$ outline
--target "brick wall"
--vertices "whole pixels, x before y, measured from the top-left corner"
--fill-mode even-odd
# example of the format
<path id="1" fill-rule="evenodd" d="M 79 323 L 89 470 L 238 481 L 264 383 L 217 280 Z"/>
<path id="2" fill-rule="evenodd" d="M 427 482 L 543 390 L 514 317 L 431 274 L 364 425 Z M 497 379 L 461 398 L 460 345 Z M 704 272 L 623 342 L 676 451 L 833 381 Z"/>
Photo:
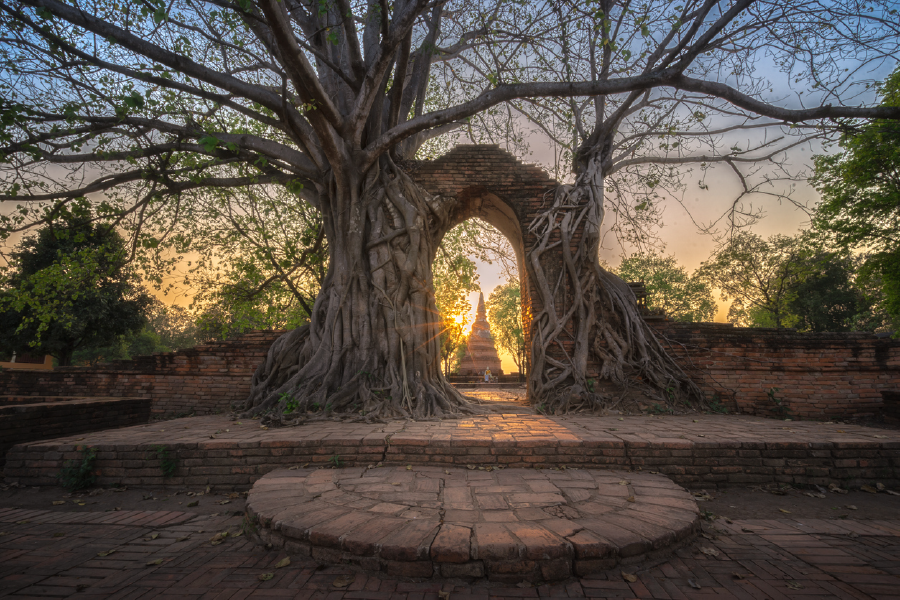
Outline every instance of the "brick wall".
<path id="1" fill-rule="evenodd" d="M 769 416 L 783 416 L 766 392 L 776 387 L 775 396 L 787 406 L 789 418 L 822 419 L 870 415 L 882 411 L 886 400 L 900 395 L 900 341 L 882 338 L 869 334 L 799 334 L 790 330 L 736 328 L 726 324 L 686 324 L 654 322 L 663 342 L 709 397 L 716 393 L 727 406 L 742 413 Z M 241 338 L 192 349 L 90 368 L 64 368 L 51 372 L 0 372 L 0 406 L 34 402 L 59 402 L 58 396 L 80 397 L 97 396 L 151 398 L 155 415 L 206 414 L 229 411 L 231 403 L 246 398 L 253 373 L 280 332 L 254 332 Z"/>
<path id="2" fill-rule="evenodd" d="M 49 371 L 7 371 L 0 373 L 0 396 L 8 397 L 5 403 L 13 403 L 13 397 L 45 396 L 83 397 L 87 396 L 148 398 L 152 400 L 152 413 L 157 416 L 189 414 L 210 414 L 229 411 L 232 403 L 246 399 L 249 393 L 251 376 L 259 364 L 263 361 L 270 346 L 283 331 L 255 331 L 236 338 L 180 351 L 136 358 L 131 361 L 119 361 L 94 367 L 67 367 Z"/>
<path id="3" fill-rule="evenodd" d="M 744 414 L 823 420 L 838 417 L 857 417 L 875 414 L 882 410 L 887 399 L 900 392 L 900 341 L 864 333 L 837 334 L 833 333 L 801 334 L 794 331 L 759 328 L 737 328 L 727 324 L 680 324 L 663 322 L 653 324 L 671 352 L 708 395 L 718 394 L 723 401 Z M 773 394 L 790 412 L 782 411 L 767 392 L 777 387 Z"/>
<path id="4" fill-rule="evenodd" d="M 0 466 L 4 465 L 7 451 L 17 444 L 63 436 L 97 431 L 146 423 L 150 417 L 151 402 L 149 398 L 92 398 L 90 399 L 69 399 L 63 402 L 43 402 L 36 404 L 19 404 L 0 407 Z"/>

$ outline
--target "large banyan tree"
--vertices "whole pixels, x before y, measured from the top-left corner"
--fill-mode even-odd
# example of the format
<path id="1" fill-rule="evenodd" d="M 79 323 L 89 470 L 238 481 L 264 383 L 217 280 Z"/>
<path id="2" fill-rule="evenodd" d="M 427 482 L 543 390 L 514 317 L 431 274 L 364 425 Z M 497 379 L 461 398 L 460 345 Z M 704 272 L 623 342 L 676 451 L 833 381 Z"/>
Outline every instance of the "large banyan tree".
<path id="1" fill-rule="evenodd" d="M 646 140 L 681 134 L 671 123 L 692 123 L 694 139 L 723 135 L 717 129 L 831 122 L 842 119 L 900 118 L 900 109 L 874 106 L 876 99 L 860 95 L 847 68 L 866 69 L 893 62 L 897 45 L 896 15 L 891 2 L 690 0 L 684 2 L 468 0 L 0 0 L 0 61 L 3 231 L 9 235 L 65 215 L 69 203 L 91 203 L 97 216 L 131 231 L 135 256 L 155 247 L 193 217 L 193 201 L 239 188 L 277 187 L 321 213 L 329 262 L 307 324 L 280 337 L 255 376 L 244 411 L 278 418 L 316 406 L 335 414 L 432 418 L 473 410 L 441 375 L 439 325 L 432 289 L 431 262 L 451 219 L 449 204 L 414 184 L 403 165 L 430 139 L 514 109 L 539 123 L 542 111 L 562 113 L 571 121 L 574 181 L 559 189 L 534 227 L 541 240 L 530 259 L 535 266 L 546 247 L 584 227 L 584 248 L 567 257 L 565 277 L 572 294 L 571 306 L 553 306 L 550 286 L 544 312 L 535 316 L 531 390 L 537 402 L 596 405 L 604 398 L 585 383 L 587 362 L 596 362 L 603 378 L 620 387 L 639 381 L 651 392 L 697 393 L 643 323 L 623 282 L 599 267 L 597 251 L 605 212 L 605 176 L 633 164 L 662 164 L 674 158 Z M 792 82 L 814 83 L 815 92 L 801 104 L 752 70 L 756 63 Z M 570 331 L 576 332 L 575 352 L 563 362 L 547 354 Z M 693 106 L 712 106 L 726 120 L 713 127 Z M 692 159 L 740 162 L 745 156 L 717 152 Z"/>

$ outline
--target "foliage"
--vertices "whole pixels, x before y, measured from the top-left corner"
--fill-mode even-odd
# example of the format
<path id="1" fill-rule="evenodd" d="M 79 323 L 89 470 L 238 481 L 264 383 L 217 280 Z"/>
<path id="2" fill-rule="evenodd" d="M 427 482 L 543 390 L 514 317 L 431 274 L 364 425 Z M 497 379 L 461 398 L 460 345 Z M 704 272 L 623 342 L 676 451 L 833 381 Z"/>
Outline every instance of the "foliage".
<path id="1" fill-rule="evenodd" d="M 766 393 L 773 406 L 772 410 L 780 419 L 788 419 L 791 415 L 791 411 L 783 399 L 776 396 L 777 392 L 779 392 L 779 388 L 773 388 L 768 389 Z"/>
<path id="2" fill-rule="evenodd" d="M 468 299 L 469 293 L 480 290 L 475 263 L 468 257 L 471 249 L 472 229 L 464 224 L 445 234 L 432 266 L 435 300 L 441 324 L 441 358 L 444 374 L 450 374 L 458 365 L 463 353 L 468 333 L 468 319 L 472 308 Z"/>
<path id="3" fill-rule="evenodd" d="M 722 402 L 720 397 L 718 393 L 714 393 L 712 397 L 708 402 L 708 408 L 710 412 L 718 414 L 728 414 L 728 409 L 726 405 Z"/>
<path id="4" fill-rule="evenodd" d="M 95 449 L 91 447 L 84 447 L 82 450 L 82 456 L 80 460 L 69 460 L 63 467 L 58 476 L 61 486 L 71 491 L 76 491 L 88 488 L 94 485 L 96 480 L 95 469 L 97 454 Z"/>
<path id="5" fill-rule="evenodd" d="M 195 195 L 192 204 L 194 219 L 185 224 L 183 233 L 171 239 L 166 247 L 183 254 L 191 253 L 200 257 L 189 262 L 183 283 L 195 292 L 191 308 L 197 315 L 198 326 L 202 334 L 224 339 L 251 329 L 293 329 L 307 321 L 328 266 L 328 246 L 325 239 L 321 213 L 283 188 L 249 189 Z"/>
<path id="6" fill-rule="evenodd" d="M 673 408 L 657 403 L 653 403 L 648 407 L 648 412 L 653 415 L 670 414 L 674 413 Z"/>
<path id="7" fill-rule="evenodd" d="M 104 345 L 84 345 L 74 352 L 72 362 L 76 365 L 95 365 L 116 360 L 129 360 L 139 356 L 147 356 L 154 353 L 175 351 L 181 349 L 194 347 L 208 340 L 211 336 L 201 331 L 197 325 L 194 315 L 185 308 L 173 305 L 167 306 L 157 299 L 153 298 L 147 311 L 147 323 L 141 330 L 124 334 Z"/>
<path id="8" fill-rule="evenodd" d="M 486 303 L 491 332 L 496 345 L 504 351 L 511 355 L 520 373 L 524 374 L 526 369 L 527 350 L 525 344 L 522 311 L 520 286 L 518 280 L 509 280 L 508 282 L 495 288 L 491 293 Z"/>
<path id="9" fill-rule="evenodd" d="M 652 309 L 662 309 L 671 320 L 682 322 L 693 322 L 712 321 L 716 313 L 716 305 L 709 285 L 695 274 L 690 276 L 685 269 L 678 264 L 674 256 L 665 257 L 650 253 L 628 256 L 615 272 L 626 281 L 639 281 L 644 282 L 647 294 L 647 306 Z"/>
<path id="10" fill-rule="evenodd" d="M 833 235 L 837 244 L 846 249 L 865 250 L 866 256 L 861 275 L 870 282 L 877 279 L 883 291 L 883 308 L 894 320 L 895 324 L 900 323 L 900 121 L 876 119 L 866 124 L 847 127 L 839 140 L 844 153 L 815 157 L 815 174 L 810 180 L 822 196 L 822 201 L 818 207 L 814 225 L 820 230 Z M 881 85 L 882 106 L 900 107 L 900 66 Z"/>
<path id="11" fill-rule="evenodd" d="M 153 447 L 156 457 L 159 461 L 159 465 L 164 477 L 168 478 L 174 476 L 178 468 L 177 453 L 173 455 L 170 453 L 170 449 L 165 445 L 159 445 Z"/>
<path id="12" fill-rule="evenodd" d="M 120 235 L 107 225 L 93 222 L 89 212 L 81 210 L 72 214 L 64 222 L 42 228 L 35 235 L 25 238 L 11 255 L 12 263 L 0 276 L 0 331 L 12 349 L 55 355 L 61 365 L 69 365 L 76 349 L 87 346 L 101 346 L 112 343 L 122 335 L 139 331 L 146 322 L 145 311 L 152 301 L 141 286 L 139 277 L 127 263 L 127 250 Z"/>
<path id="13" fill-rule="evenodd" d="M 720 250 L 698 270 L 698 276 L 710 285 L 719 289 L 723 300 L 733 299 L 728 315 L 728 321 L 743 326 L 756 325 L 780 328 L 796 324 L 798 318 L 790 312 L 789 304 L 797 298 L 798 291 L 805 278 L 815 270 L 815 264 L 809 260 L 809 248 L 802 236 L 775 235 L 766 240 L 748 231 L 741 231 L 732 236 Z"/>
<path id="14" fill-rule="evenodd" d="M 283 411 L 285 415 L 293 413 L 298 408 L 300 404 L 298 400 L 290 394 L 286 393 L 282 393 L 282 399 L 284 403 L 284 411 Z"/>
<path id="15" fill-rule="evenodd" d="M 155 298 L 149 306 L 147 313 L 148 322 L 144 329 L 155 338 L 158 351 L 173 351 L 194 347 L 211 339 L 198 327 L 196 314 L 186 308 L 176 305 L 167 305 Z"/>
<path id="16" fill-rule="evenodd" d="M 798 285 L 794 296 L 789 302 L 787 308 L 790 313 L 795 316 L 794 326 L 801 331 L 818 332 L 840 332 L 870 330 L 878 326 L 877 318 L 872 314 L 872 303 L 856 284 L 856 263 L 852 257 L 835 252 L 822 252 L 814 255 L 806 260 L 811 264 L 808 273 Z"/>

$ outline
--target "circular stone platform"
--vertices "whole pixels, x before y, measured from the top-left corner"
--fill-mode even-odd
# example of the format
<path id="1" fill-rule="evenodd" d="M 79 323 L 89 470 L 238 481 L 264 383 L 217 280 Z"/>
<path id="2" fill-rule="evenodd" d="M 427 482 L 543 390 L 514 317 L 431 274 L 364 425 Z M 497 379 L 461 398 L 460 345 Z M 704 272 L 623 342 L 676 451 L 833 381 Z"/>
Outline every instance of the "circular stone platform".
<path id="1" fill-rule="evenodd" d="M 699 512 L 692 495 L 663 476 L 620 471 L 503 469 L 491 471 L 453 467 L 412 467 L 278 470 L 257 481 L 247 499 L 247 515 L 256 523 L 260 541 L 328 563 L 351 563 L 368 570 L 409 577 L 483 577 L 504 582 L 551 581 L 598 572 L 666 553 L 699 530 Z"/>

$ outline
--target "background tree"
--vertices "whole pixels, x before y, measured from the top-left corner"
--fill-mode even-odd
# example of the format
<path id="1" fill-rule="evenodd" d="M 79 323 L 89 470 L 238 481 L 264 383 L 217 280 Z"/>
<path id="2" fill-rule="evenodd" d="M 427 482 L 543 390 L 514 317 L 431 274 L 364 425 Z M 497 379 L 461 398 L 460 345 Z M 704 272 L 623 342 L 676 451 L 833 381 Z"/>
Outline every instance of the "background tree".
<path id="1" fill-rule="evenodd" d="M 216 337 L 199 327 L 197 323 L 197 315 L 182 307 L 174 305 L 166 305 L 156 298 L 152 298 L 145 312 L 147 322 L 140 330 L 127 332 L 106 343 L 83 345 L 73 353 L 72 365 L 95 365 L 116 360 L 129 360 L 139 356 L 145 356 L 161 352 L 170 352 L 193 347 Z"/>
<path id="2" fill-rule="evenodd" d="M 716 313 L 716 304 L 709 285 L 698 277 L 696 273 L 691 275 L 679 264 L 674 256 L 665 257 L 654 254 L 635 254 L 624 259 L 615 273 L 625 281 L 641 281 L 645 283 L 648 307 L 652 309 L 662 309 L 671 320 L 682 322 L 693 322 L 712 321 Z"/>
<path id="3" fill-rule="evenodd" d="M 856 284 L 857 270 L 857 261 L 845 253 L 831 252 L 821 252 L 811 256 L 806 260 L 810 263 L 806 275 L 797 287 L 795 295 L 788 304 L 787 309 L 795 318 L 792 325 L 801 331 L 816 332 L 839 332 L 873 330 L 878 327 L 877 318 L 873 313 L 873 303 Z"/>
<path id="4" fill-rule="evenodd" d="M 883 306 L 894 322 L 894 328 L 900 321 L 900 123 L 888 120 L 875 120 L 863 125 L 847 124 L 839 141 L 844 153 L 815 157 L 815 174 L 810 180 L 822 196 L 822 201 L 817 210 L 815 225 L 818 229 L 833 236 L 837 244 L 846 249 L 865 250 L 867 254 L 861 274 L 863 279 L 879 281 L 883 296 Z M 896 69 L 880 88 L 883 106 L 900 107 L 900 69 Z"/>
<path id="5" fill-rule="evenodd" d="M 122 238 L 108 226 L 92 223 L 88 212 L 80 210 L 24 239 L 12 255 L 13 263 L 0 275 L 0 329 L 5 346 L 11 350 L 53 355 L 63 367 L 71 363 L 74 352 L 83 346 L 106 346 L 125 334 L 139 331 L 146 323 L 145 312 L 151 300 L 140 285 L 140 280 L 126 262 L 127 252 Z"/>
<path id="6" fill-rule="evenodd" d="M 257 186 L 190 194 L 191 198 L 181 198 L 191 207 L 191 215 L 175 233 L 158 236 L 159 244 L 168 251 L 165 259 L 144 262 L 146 270 L 159 274 L 160 286 L 168 292 L 193 292 L 191 309 L 199 315 L 201 327 L 211 335 L 223 338 L 251 329 L 294 329 L 309 321 L 313 305 L 327 271 L 328 251 L 321 213 L 305 202 L 297 202 L 296 196 L 279 186 Z M 186 266 L 173 283 L 167 276 L 176 265 Z M 186 265 L 178 261 L 183 257 L 190 258 Z M 161 258 L 157 252 L 147 258 Z"/>
<path id="7" fill-rule="evenodd" d="M 468 336 L 468 320 L 472 308 L 468 298 L 470 293 L 480 290 L 476 266 L 468 254 L 475 236 L 474 228 L 461 226 L 448 233 L 444 238 L 432 265 L 435 300 L 437 312 L 434 316 L 440 323 L 440 349 L 444 375 L 450 375 L 458 365 Z"/>
<path id="8" fill-rule="evenodd" d="M 525 374 L 527 365 L 527 349 L 525 344 L 523 323 L 520 285 L 517 280 L 511 280 L 506 283 L 497 287 L 491 292 L 487 301 L 488 319 L 491 328 L 491 332 L 496 345 L 511 356 L 520 374 Z"/>
<path id="9" fill-rule="evenodd" d="M 801 236 L 774 235 L 767 240 L 748 231 L 743 231 L 736 234 L 698 270 L 698 276 L 712 286 L 719 289 L 723 300 L 733 299 L 728 315 L 728 321 L 743 326 L 790 327 L 797 323 L 797 316 L 790 311 L 790 304 L 796 300 L 799 289 L 808 276 L 816 271 L 817 265 L 810 258 L 810 251 L 806 240 Z"/>
<path id="10" fill-rule="evenodd" d="M 650 394 L 673 387 L 684 393 L 699 393 L 636 313 L 627 285 L 597 266 L 604 214 L 604 178 L 634 150 L 634 160 L 663 165 L 666 157 L 617 136 L 626 116 L 633 115 L 651 140 L 669 120 L 640 122 L 640 114 L 661 92 L 681 99 L 673 111 L 691 108 L 693 95 L 721 105 L 720 114 L 744 121 L 764 117 L 780 124 L 836 118 L 899 118 L 900 108 L 842 106 L 854 90 L 841 85 L 845 64 L 881 60 L 898 46 L 891 2 L 734 1 L 694 0 L 679 6 L 660 2 L 636 11 L 629 3 L 404 0 L 396 2 L 236 0 L 176 0 L 165 5 L 73 0 L 0 0 L 0 25 L 6 33 L 2 50 L 0 148 L 4 161 L 2 201 L 18 202 L 22 209 L 2 216 L 7 234 L 53 219 L 67 202 L 91 195 L 101 215 L 132 232 L 132 250 L 153 249 L 192 212 L 193 193 L 276 185 L 321 212 L 329 263 L 307 324 L 278 339 L 254 377 L 245 410 L 278 420 L 290 395 L 304 407 L 314 402 L 346 415 L 435 417 L 475 410 L 443 379 L 431 266 L 440 239 L 461 218 L 451 200 L 432 197 L 414 183 L 401 164 L 429 139 L 467 124 L 515 99 L 573 99 L 591 106 L 572 158 L 578 173 L 573 186 L 562 186 L 531 228 L 540 241 L 527 259 L 529 281 L 541 282 L 541 255 L 560 238 L 566 252 L 573 233 L 586 223 L 583 241 L 560 285 L 571 293 L 552 315 L 553 284 L 539 284 L 544 310 L 535 316 L 530 395 L 558 410 L 602 404 L 604 397 L 586 391 L 588 359 L 601 363 L 600 376 L 620 386 L 639 384 Z M 734 75 L 753 66 L 752 48 L 764 48 L 786 74 L 825 88 L 808 109 L 786 109 L 759 79 Z M 435 64 L 462 74 L 469 82 L 435 98 L 441 80 L 431 77 Z M 560 363 L 551 354 L 564 343 L 565 332 L 576 332 L 574 353 Z M 720 161 L 738 163 L 737 150 Z"/>

